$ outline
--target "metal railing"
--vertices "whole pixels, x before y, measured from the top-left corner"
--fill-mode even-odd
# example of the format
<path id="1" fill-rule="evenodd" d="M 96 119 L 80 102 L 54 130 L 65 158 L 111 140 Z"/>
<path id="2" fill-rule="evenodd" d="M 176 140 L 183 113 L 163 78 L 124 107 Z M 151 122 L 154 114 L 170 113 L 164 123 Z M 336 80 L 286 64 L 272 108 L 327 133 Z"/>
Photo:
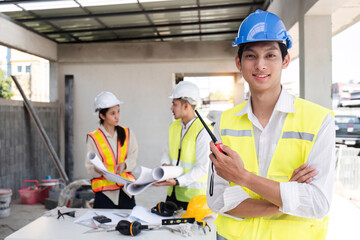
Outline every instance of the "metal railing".
<path id="1" fill-rule="evenodd" d="M 346 195 L 351 198 L 360 198 L 360 148 L 349 148 L 340 146 L 337 150 L 337 157 L 336 176 L 336 180 L 340 182 Z"/>

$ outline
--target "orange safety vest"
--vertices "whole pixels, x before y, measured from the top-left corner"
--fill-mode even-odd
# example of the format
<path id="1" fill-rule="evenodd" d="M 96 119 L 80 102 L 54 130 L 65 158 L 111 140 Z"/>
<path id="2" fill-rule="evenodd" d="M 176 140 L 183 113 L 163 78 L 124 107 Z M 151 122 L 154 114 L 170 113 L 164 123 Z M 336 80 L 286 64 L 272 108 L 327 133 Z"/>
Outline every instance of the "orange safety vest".
<path id="1" fill-rule="evenodd" d="M 129 141 L 129 128 L 124 128 L 126 137 L 123 145 L 123 147 L 118 139 L 117 144 L 117 158 L 116 160 L 115 155 L 104 133 L 99 128 L 93 132 L 87 135 L 92 138 L 96 145 L 98 151 L 103 161 L 104 165 L 107 169 L 109 171 L 116 174 L 115 172 L 115 168 L 118 163 L 124 162 L 127 156 L 128 147 Z M 124 185 L 112 182 L 102 176 L 97 178 L 93 178 L 91 181 L 92 188 L 94 192 L 97 192 L 111 190 L 118 190 Z M 136 180 L 130 172 L 123 172 L 120 176 L 132 181 Z"/>

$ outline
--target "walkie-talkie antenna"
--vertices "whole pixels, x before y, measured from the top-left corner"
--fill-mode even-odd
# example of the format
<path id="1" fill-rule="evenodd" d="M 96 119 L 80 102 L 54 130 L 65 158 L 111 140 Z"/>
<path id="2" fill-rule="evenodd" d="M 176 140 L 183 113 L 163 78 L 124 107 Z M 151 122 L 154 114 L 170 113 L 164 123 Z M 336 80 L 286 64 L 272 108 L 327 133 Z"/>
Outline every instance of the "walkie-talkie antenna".
<path id="1" fill-rule="evenodd" d="M 217 139 L 216 138 L 209 128 L 200 115 L 196 109 L 195 112 L 198 117 L 206 130 L 209 134 L 211 138 L 218 150 L 226 155 L 228 154 L 224 153 L 220 146 L 223 144 L 221 143 L 217 143 Z M 211 170 L 212 170 L 210 178 L 209 193 L 210 196 L 213 196 L 214 180 L 214 167 L 212 162 L 211 164 Z"/>
<path id="2" fill-rule="evenodd" d="M 212 140 L 215 144 L 217 143 L 217 139 L 216 138 L 209 128 L 200 115 L 196 109 L 195 112 L 198 117 L 202 123 L 206 130 L 209 134 Z"/>

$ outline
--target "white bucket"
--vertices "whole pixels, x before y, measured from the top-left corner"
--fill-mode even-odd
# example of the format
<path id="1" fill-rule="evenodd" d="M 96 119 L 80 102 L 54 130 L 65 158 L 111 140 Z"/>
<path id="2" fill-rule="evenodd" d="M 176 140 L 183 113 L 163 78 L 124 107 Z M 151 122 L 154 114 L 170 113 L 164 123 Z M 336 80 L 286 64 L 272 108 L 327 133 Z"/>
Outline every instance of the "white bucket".
<path id="1" fill-rule="evenodd" d="M 10 205 L 11 201 L 12 191 L 11 189 L 0 189 L 0 218 L 4 218 L 10 215 Z"/>

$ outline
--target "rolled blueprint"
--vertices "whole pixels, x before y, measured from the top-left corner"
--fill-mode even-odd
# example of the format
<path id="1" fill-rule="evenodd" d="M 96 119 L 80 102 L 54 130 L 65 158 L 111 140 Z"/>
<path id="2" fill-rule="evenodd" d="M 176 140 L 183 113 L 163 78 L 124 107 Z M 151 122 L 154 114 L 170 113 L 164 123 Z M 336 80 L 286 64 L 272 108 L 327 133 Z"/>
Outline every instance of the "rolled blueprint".
<path id="1" fill-rule="evenodd" d="M 108 171 L 101 160 L 98 157 L 95 152 L 89 151 L 87 156 L 91 163 L 93 163 L 95 167 L 103 171 L 104 173 L 104 177 L 110 181 L 115 182 L 120 184 L 124 184 L 125 189 L 128 193 L 132 195 L 136 195 L 142 192 L 156 182 L 160 182 L 170 178 L 174 178 L 178 177 L 183 174 L 183 168 L 179 166 L 160 166 L 152 169 L 142 166 L 139 167 L 140 171 L 139 177 L 135 181 L 131 181 L 118 175 Z"/>

